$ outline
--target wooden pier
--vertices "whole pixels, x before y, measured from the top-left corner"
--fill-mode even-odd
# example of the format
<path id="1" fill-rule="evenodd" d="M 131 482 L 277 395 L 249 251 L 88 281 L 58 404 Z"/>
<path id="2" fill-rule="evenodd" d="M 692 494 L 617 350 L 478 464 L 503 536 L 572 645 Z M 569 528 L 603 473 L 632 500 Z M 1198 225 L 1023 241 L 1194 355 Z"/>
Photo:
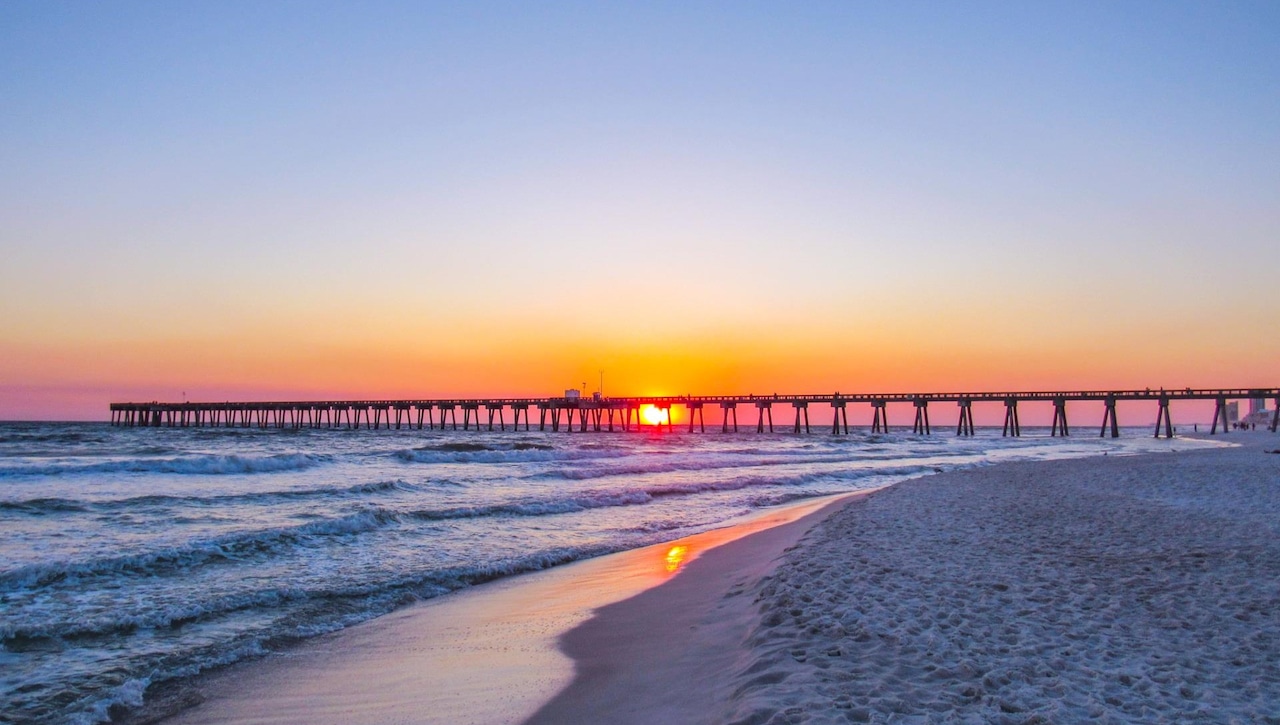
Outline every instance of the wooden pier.
<path id="1" fill-rule="evenodd" d="M 1183 389 L 1165 390 L 935 393 L 768 395 L 548 398 L 490 398 L 280 402 L 111 403 L 111 425 L 130 427 L 195 427 L 323 429 L 458 429 L 458 410 L 462 411 L 462 430 L 508 430 L 506 411 L 511 411 L 511 430 L 531 430 L 531 416 L 536 409 L 538 430 L 578 432 L 673 428 L 670 412 L 676 406 L 685 408 L 689 432 L 706 430 L 703 407 L 719 406 L 722 412 L 721 432 L 738 432 L 737 406 L 757 409 L 756 433 L 774 432 L 773 408 L 791 408 L 795 415 L 792 433 L 810 432 L 809 405 L 832 407 L 832 434 L 849 434 L 848 406 L 869 405 L 872 414 L 870 432 L 888 432 L 887 408 L 891 404 L 915 407 L 914 434 L 931 435 L 930 405 L 953 404 L 957 411 L 956 435 L 973 436 L 973 404 L 1004 405 L 1003 436 L 1021 436 L 1019 404 L 1048 404 L 1053 406 L 1052 436 L 1069 436 L 1067 402 L 1100 401 L 1105 404 L 1100 436 L 1119 437 L 1118 404 L 1124 402 L 1151 401 L 1158 403 L 1154 437 L 1173 437 L 1171 407 L 1174 401 L 1211 400 L 1216 404 L 1210 434 L 1228 430 L 1227 401 L 1268 399 L 1274 406 L 1269 429 L 1275 433 L 1280 422 L 1280 388 Z M 664 412 L 665 423 L 657 426 L 642 422 L 641 409 L 651 406 Z"/>

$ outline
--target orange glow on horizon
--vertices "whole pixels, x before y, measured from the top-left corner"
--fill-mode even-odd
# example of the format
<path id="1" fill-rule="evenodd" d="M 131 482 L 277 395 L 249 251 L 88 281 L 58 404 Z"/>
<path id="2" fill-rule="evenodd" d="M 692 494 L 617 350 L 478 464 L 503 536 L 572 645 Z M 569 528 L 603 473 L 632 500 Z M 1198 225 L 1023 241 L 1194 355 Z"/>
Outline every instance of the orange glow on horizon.
<path id="1" fill-rule="evenodd" d="M 364 339 L 324 338 L 308 326 L 277 330 L 275 335 L 184 337 L 157 335 L 126 339 L 0 340 L 0 419 L 104 420 L 109 402 L 184 399 L 207 402 L 229 400 L 328 400 L 464 397 L 548 397 L 604 372 L 605 395 L 747 395 L 945 391 L 1006 391 L 1165 387 L 1270 387 L 1274 382 L 1267 353 L 1225 361 L 1216 351 L 1245 336 L 1229 322 L 1196 336 L 1174 335 L 1160 323 L 1150 324 L 1154 331 L 1124 337 L 1099 332 L 1086 340 L 1019 341 L 975 333 L 961 342 L 944 330 L 935 337 L 910 327 L 871 326 L 848 338 L 832 338 L 801 325 L 779 330 L 754 330 L 729 326 L 698 336 L 659 333 L 643 340 L 556 334 L 535 341 L 514 330 L 477 324 L 467 335 L 453 330 L 434 334 L 371 334 Z M 681 424 L 687 412 L 677 403 L 664 418 L 662 409 L 642 408 L 641 421 L 647 427 Z M 1213 408 L 1194 406 L 1196 418 L 1207 422 Z M 1161 345 L 1149 339 L 1155 333 L 1169 336 Z M 718 419 L 718 410 L 709 410 L 708 423 Z M 1148 348 L 1161 350 L 1159 355 L 1141 353 Z"/>

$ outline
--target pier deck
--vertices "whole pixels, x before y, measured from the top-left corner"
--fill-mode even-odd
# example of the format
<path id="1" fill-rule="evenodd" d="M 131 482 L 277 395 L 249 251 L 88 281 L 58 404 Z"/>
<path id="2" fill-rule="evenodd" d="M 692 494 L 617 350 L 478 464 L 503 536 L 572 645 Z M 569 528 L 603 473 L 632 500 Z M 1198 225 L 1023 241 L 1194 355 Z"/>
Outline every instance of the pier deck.
<path id="1" fill-rule="evenodd" d="M 615 431 L 615 425 L 623 431 L 655 428 L 642 422 L 640 411 L 648 405 L 667 412 L 663 426 L 672 428 L 670 409 L 677 406 L 685 408 L 689 430 L 705 431 L 704 406 L 721 407 L 723 432 L 738 431 L 737 406 L 757 409 L 756 432 L 774 431 L 773 407 L 792 407 L 794 415 L 793 433 L 810 432 L 808 406 L 829 404 L 833 412 L 832 434 L 849 433 L 847 408 L 851 405 L 870 405 L 872 415 L 871 432 L 888 431 L 887 407 L 891 404 L 914 406 L 913 433 L 931 435 L 930 404 L 952 403 L 958 407 L 956 435 L 974 435 L 972 408 L 974 403 L 1000 403 L 1005 409 L 1003 436 L 1021 436 L 1018 404 L 1041 402 L 1053 404 L 1054 414 L 1051 436 L 1068 436 L 1067 402 L 1100 401 L 1105 405 L 1100 436 L 1119 437 L 1117 407 L 1120 402 L 1153 401 L 1158 404 L 1155 437 L 1173 437 L 1171 402 L 1208 399 L 1216 403 L 1210 434 L 1228 430 L 1227 404 L 1228 400 L 1269 400 L 1274 406 L 1269 428 L 1274 433 L 1280 423 L 1280 388 L 1189 388 L 1100 391 L 876 393 L 834 393 L 795 395 L 752 395 L 507 398 L 481 398 L 270 402 L 130 402 L 110 404 L 111 425 L 131 427 L 215 427 L 388 429 L 395 428 L 458 429 L 458 410 L 462 411 L 462 430 L 507 430 L 506 410 L 511 410 L 513 430 L 531 430 L 530 410 L 538 410 L 538 430 Z"/>

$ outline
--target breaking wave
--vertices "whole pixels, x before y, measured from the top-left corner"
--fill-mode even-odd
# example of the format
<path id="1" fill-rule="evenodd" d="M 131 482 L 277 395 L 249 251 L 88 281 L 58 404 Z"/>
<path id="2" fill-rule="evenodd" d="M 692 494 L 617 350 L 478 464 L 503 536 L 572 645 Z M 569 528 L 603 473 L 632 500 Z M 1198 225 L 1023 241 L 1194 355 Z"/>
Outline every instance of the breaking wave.
<path id="1" fill-rule="evenodd" d="M 395 480 L 342 487 L 325 487 L 205 496 L 184 496 L 159 494 L 93 501 L 57 498 L 39 498 L 17 501 L 0 501 L 0 510 L 36 515 L 92 511 L 126 510 L 146 506 L 220 506 L 230 504 L 272 503 L 294 500 L 342 498 L 388 493 L 418 491 L 421 487 Z"/>
<path id="2" fill-rule="evenodd" d="M 307 469 L 332 462 L 333 455 L 296 453 L 253 457 L 234 455 L 204 455 L 162 459 L 144 458 L 109 461 L 92 464 L 49 464 L 0 466 L 0 477 L 23 476 L 50 476 L 101 473 L 163 473 L 185 475 L 214 475 L 268 473 Z"/>
<path id="3" fill-rule="evenodd" d="M 447 449 L 437 446 L 422 448 L 402 449 L 392 453 L 396 458 L 406 463 L 528 463 L 574 461 L 625 457 L 632 454 L 627 451 L 615 449 L 557 449 L 547 446 L 500 449 L 482 446 L 464 448 L 456 446 Z"/>
<path id="4" fill-rule="evenodd" d="M 378 509 L 371 509 L 341 517 L 311 522 L 294 526 L 231 534 L 138 554 L 97 558 L 83 561 L 53 562 L 23 566 L 13 570 L 0 572 L 0 591 L 40 587 L 72 579 L 78 580 L 91 577 L 148 576 L 169 574 L 213 562 L 224 562 L 275 553 L 305 540 L 320 537 L 354 535 L 374 530 L 395 522 L 397 518 L 394 513 Z"/>

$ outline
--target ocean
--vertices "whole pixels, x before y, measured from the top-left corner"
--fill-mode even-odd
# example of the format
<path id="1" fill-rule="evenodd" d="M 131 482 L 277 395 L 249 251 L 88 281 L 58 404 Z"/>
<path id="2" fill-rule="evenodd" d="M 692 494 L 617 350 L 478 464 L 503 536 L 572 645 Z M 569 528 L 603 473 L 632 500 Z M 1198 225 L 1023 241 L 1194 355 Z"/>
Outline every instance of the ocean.
<path id="1" fill-rule="evenodd" d="M 411 603 L 489 580 L 676 538 L 730 523 L 747 513 L 801 499 L 872 488 L 932 472 L 1004 461 L 1167 450 L 1185 442 L 1152 439 L 1144 427 L 1115 440 L 1091 437 L 1051 438 L 1038 429 L 1021 438 L 1001 438 L 999 429 L 979 429 L 977 436 L 889 434 L 615 433 L 113 428 L 104 424 L 0 423 L 0 723 L 96 723 L 141 705 L 148 687 L 176 681 L 370 619 Z"/>

